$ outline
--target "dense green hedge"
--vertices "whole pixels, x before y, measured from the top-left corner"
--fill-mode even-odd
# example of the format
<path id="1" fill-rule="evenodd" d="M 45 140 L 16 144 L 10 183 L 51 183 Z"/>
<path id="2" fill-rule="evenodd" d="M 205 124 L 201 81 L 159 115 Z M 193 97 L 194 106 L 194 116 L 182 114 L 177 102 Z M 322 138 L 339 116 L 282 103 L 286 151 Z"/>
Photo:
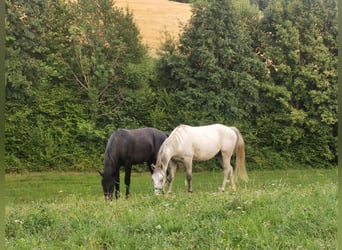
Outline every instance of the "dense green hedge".
<path id="1" fill-rule="evenodd" d="M 133 128 L 151 126 L 170 133 L 178 124 L 201 125 L 219 122 L 239 128 L 245 137 L 248 167 L 256 169 L 273 168 L 291 168 L 300 166 L 317 167 L 328 167 L 337 165 L 337 0 L 315 0 L 310 2 L 278 0 L 245 2 L 227 0 L 199 1 L 194 4 L 190 22 L 183 26 L 183 33 L 178 41 L 170 37 L 165 39 L 158 58 L 150 58 L 139 37 L 139 31 L 133 21 L 133 14 L 118 8 L 110 8 L 114 3 L 109 0 L 81 0 L 77 2 L 28 0 L 6 1 L 6 119 L 5 124 L 6 172 L 57 170 L 90 170 L 102 168 L 103 154 L 108 136 L 119 127 Z M 199 169 L 218 167 L 214 160 L 205 164 L 199 164 Z"/>

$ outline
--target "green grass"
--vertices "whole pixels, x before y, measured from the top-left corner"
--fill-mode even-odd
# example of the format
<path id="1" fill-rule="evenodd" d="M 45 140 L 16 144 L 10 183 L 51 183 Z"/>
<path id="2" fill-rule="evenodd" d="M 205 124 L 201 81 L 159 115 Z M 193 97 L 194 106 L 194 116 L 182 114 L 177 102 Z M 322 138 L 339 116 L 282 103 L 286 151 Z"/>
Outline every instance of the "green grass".
<path id="1" fill-rule="evenodd" d="M 6 176 L 6 222 L 5 229 L 7 249 L 337 249 L 337 168 L 328 170 L 308 170 L 262 171 L 249 172 L 250 182 L 246 185 L 239 183 L 237 192 L 231 193 L 229 187 L 225 193 L 219 193 L 218 189 L 222 181 L 222 171 L 193 173 L 193 195 L 187 194 L 184 182 L 185 176 L 182 169 L 176 176 L 172 195 L 154 196 L 149 173 L 132 174 L 131 195 L 128 200 L 122 198 L 111 203 L 105 203 L 98 173 L 49 173 Z M 125 188 L 122 184 L 121 193 L 124 194 Z"/>

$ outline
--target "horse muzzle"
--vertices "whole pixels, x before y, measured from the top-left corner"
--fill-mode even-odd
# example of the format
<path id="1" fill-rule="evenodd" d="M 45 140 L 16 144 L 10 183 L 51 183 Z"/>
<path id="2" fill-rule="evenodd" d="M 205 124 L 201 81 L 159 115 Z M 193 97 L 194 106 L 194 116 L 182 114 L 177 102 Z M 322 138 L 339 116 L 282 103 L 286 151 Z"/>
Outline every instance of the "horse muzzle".
<path id="1" fill-rule="evenodd" d="M 105 201 L 109 202 L 107 201 L 112 201 L 113 199 L 113 194 L 111 193 L 106 193 L 104 194 L 105 198 Z"/>
<path id="2" fill-rule="evenodd" d="M 154 191 L 155 195 L 159 195 L 164 194 L 164 193 L 163 189 L 161 189 L 155 188 Z"/>

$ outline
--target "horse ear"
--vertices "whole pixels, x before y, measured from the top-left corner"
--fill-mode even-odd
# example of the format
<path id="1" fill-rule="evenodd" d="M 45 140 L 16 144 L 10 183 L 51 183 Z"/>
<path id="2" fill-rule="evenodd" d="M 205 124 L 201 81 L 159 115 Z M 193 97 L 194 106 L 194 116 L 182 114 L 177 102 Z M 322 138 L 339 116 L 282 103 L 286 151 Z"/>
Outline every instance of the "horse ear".
<path id="1" fill-rule="evenodd" d="M 152 163 L 151 165 L 151 169 L 154 170 L 155 170 L 156 166 Z"/>
<path id="2" fill-rule="evenodd" d="M 100 175 L 100 176 L 104 177 L 104 174 L 102 173 L 98 170 L 98 172 Z"/>

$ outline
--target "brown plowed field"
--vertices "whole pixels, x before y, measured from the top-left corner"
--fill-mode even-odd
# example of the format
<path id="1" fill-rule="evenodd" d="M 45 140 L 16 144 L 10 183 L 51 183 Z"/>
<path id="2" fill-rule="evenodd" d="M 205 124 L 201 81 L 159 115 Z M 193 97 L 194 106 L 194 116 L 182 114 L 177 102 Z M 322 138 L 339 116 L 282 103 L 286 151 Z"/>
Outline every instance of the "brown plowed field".
<path id="1" fill-rule="evenodd" d="M 165 31 L 172 35 L 172 37 L 177 37 L 181 31 L 180 24 L 188 22 L 191 15 L 191 5 L 167 0 L 116 0 L 115 2 L 116 6 L 124 9 L 128 8 L 133 14 L 135 22 L 139 29 L 142 37 L 142 42 L 148 45 L 150 54 L 155 55 L 162 42 L 164 37 L 163 34 Z"/>

